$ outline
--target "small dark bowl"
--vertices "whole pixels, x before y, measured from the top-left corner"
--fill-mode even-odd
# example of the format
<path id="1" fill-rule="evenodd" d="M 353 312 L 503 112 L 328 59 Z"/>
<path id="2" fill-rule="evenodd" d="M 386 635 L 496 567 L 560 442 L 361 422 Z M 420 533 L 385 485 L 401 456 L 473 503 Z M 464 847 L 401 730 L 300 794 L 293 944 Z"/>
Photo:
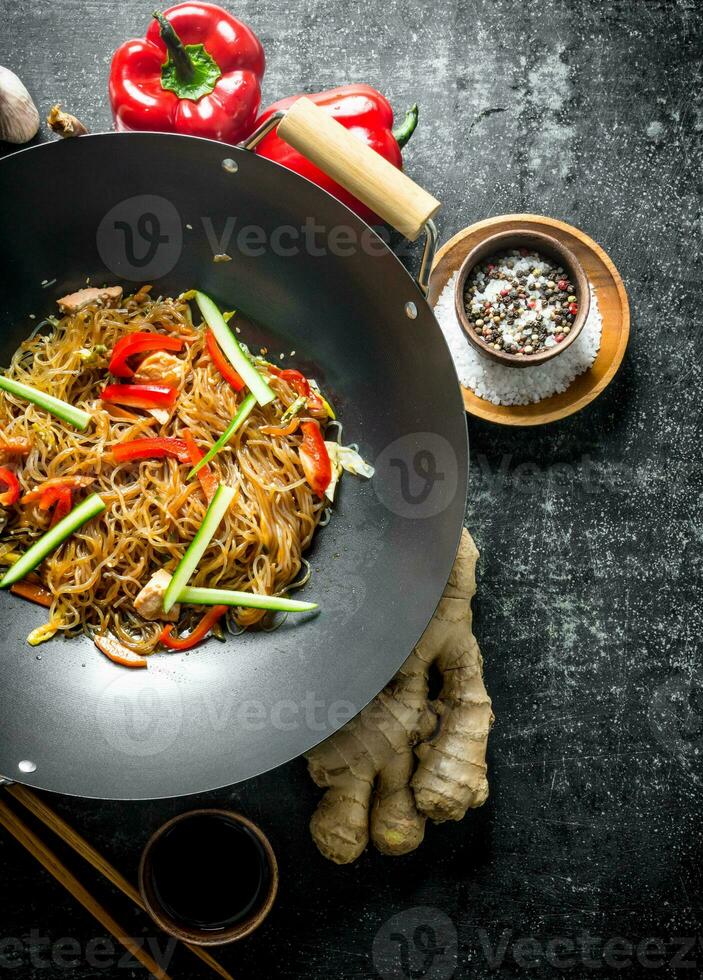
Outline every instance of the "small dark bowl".
<path id="1" fill-rule="evenodd" d="M 588 315 L 590 303 L 590 291 L 586 273 L 574 254 L 555 238 L 547 234 L 518 229 L 499 233 L 485 239 L 470 251 L 461 265 L 455 288 L 455 307 L 457 316 L 468 341 L 481 355 L 505 366 L 521 368 L 543 364 L 560 354 L 572 344 L 580 333 Z M 526 248 L 555 261 L 566 270 L 574 287 L 578 305 L 578 310 L 569 334 L 562 342 L 547 350 L 531 355 L 519 355 L 491 348 L 479 338 L 471 327 L 464 305 L 464 291 L 467 280 L 475 267 L 492 255 L 520 248 Z"/>
<path id="2" fill-rule="evenodd" d="M 224 945 L 243 938 L 258 928 L 268 915 L 274 903 L 278 889 L 278 867 L 274 851 L 268 839 L 257 825 L 236 812 L 214 808 L 189 811 L 173 818 L 158 828 L 147 843 L 141 857 L 138 874 L 139 889 L 147 912 L 163 931 L 181 941 L 195 945 L 206 946 Z M 174 919 L 167 911 L 159 900 L 155 883 L 154 868 L 151 859 L 155 844 L 176 824 L 194 817 L 211 817 L 215 819 L 226 819 L 243 826 L 255 840 L 263 859 L 268 867 L 268 882 L 266 890 L 250 915 L 228 928 L 216 931 L 201 929 Z"/>

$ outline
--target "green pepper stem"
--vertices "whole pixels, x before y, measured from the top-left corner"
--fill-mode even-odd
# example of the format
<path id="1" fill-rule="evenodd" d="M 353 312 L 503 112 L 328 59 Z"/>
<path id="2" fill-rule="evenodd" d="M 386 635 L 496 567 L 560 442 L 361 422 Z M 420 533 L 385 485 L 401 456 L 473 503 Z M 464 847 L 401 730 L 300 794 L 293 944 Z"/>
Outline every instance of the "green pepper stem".
<path id="1" fill-rule="evenodd" d="M 417 104 L 414 104 L 407 112 L 403 121 L 391 132 L 401 149 L 404 147 L 414 132 L 418 122 L 419 109 Z"/>
<path id="2" fill-rule="evenodd" d="M 165 44 L 171 60 L 175 68 L 178 80 L 184 82 L 191 82 L 195 73 L 193 64 L 187 51 L 172 25 L 161 13 L 154 11 L 153 16 L 159 24 L 161 38 Z"/>

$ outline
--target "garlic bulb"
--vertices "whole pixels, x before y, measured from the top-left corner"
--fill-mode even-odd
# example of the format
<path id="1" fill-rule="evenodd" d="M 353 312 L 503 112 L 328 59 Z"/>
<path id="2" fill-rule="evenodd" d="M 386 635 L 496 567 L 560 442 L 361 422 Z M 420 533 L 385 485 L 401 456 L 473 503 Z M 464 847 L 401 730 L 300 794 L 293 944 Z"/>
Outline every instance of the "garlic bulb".
<path id="1" fill-rule="evenodd" d="M 19 144 L 27 142 L 37 133 L 40 123 L 38 111 L 27 90 L 18 77 L 10 70 L 0 66 L 0 139 L 13 143 Z"/>

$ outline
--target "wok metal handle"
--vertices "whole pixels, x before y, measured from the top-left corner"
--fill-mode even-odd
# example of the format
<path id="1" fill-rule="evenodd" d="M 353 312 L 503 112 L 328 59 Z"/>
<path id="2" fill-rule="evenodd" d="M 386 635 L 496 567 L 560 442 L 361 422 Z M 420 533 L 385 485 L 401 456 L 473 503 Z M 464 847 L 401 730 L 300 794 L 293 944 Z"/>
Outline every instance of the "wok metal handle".
<path id="1" fill-rule="evenodd" d="M 279 136 L 410 240 L 414 241 L 441 206 L 439 201 L 356 137 L 328 114 L 305 97 L 296 101 L 279 122 L 277 131 Z"/>

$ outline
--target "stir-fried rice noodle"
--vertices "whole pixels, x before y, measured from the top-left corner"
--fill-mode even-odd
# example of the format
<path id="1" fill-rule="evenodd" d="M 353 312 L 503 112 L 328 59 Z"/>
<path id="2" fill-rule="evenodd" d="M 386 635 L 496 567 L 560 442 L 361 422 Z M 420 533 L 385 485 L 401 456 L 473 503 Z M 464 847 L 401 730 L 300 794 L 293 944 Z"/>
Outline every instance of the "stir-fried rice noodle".
<path id="1" fill-rule="evenodd" d="M 68 634 L 110 632 L 133 649 L 146 654 L 156 647 L 163 623 L 144 621 L 135 611 L 133 601 L 152 573 L 162 567 L 172 572 L 202 523 L 208 505 L 198 479 L 185 479 L 189 468 L 172 459 L 114 463 L 110 448 L 128 440 L 159 436 L 177 437 L 187 428 L 204 453 L 219 438 L 243 400 L 222 378 L 207 353 L 202 331 L 193 328 L 187 303 L 175 299 L 151 300 L 143 293 L 123 301 L 121 309 L 90 307 L 61 319 L 50 333 L 43 332 L 24 342 L 15 355 L 7 375 L 91 412 L 94 420 L 83 433 L 10 394 L 0 399 L 0 427 L 6 439 L 31 438 L 32 450 L 17 473 L 24 493 L 52 477 L 81 475 L 95 478 L 87 492 L 98 492 L 107 505 L 106 511 L 76 531 L 38 567 L 39 580 L 52 592 L 51 620 Z M 324 504 L 307 485 L 298 456 L 300 434 L 283 437 L 260 434 L 261 425 L 277 425 L 298 392 L 274 375 L 267 379 L 278 397 L 269 406 L 256 407 L 240 430 L 210 464 L 219 479 L 237 489 L 235 498 L 189 584 L 274 595 L 281 592 L 301 571 L 301 558 L 324 511 Z M 175 408 L 166 426 L 144 412 L 125 413 L 98 400 L 106 380 L 110 352 L 119 338 L 136 330 L 171 334 L 187 341 L 180 357 L 186 364 Z M 48 527 L 49 516 L 37 506 L 10 509 L 2 540 L 21 552 Z M 230 629 L 251 626 L 266 614 L 260 609 L 236 609 L 227 614 Z M 192 607 L 183 609 L 178 631 L 190 630 L 204 612 Z"/>

